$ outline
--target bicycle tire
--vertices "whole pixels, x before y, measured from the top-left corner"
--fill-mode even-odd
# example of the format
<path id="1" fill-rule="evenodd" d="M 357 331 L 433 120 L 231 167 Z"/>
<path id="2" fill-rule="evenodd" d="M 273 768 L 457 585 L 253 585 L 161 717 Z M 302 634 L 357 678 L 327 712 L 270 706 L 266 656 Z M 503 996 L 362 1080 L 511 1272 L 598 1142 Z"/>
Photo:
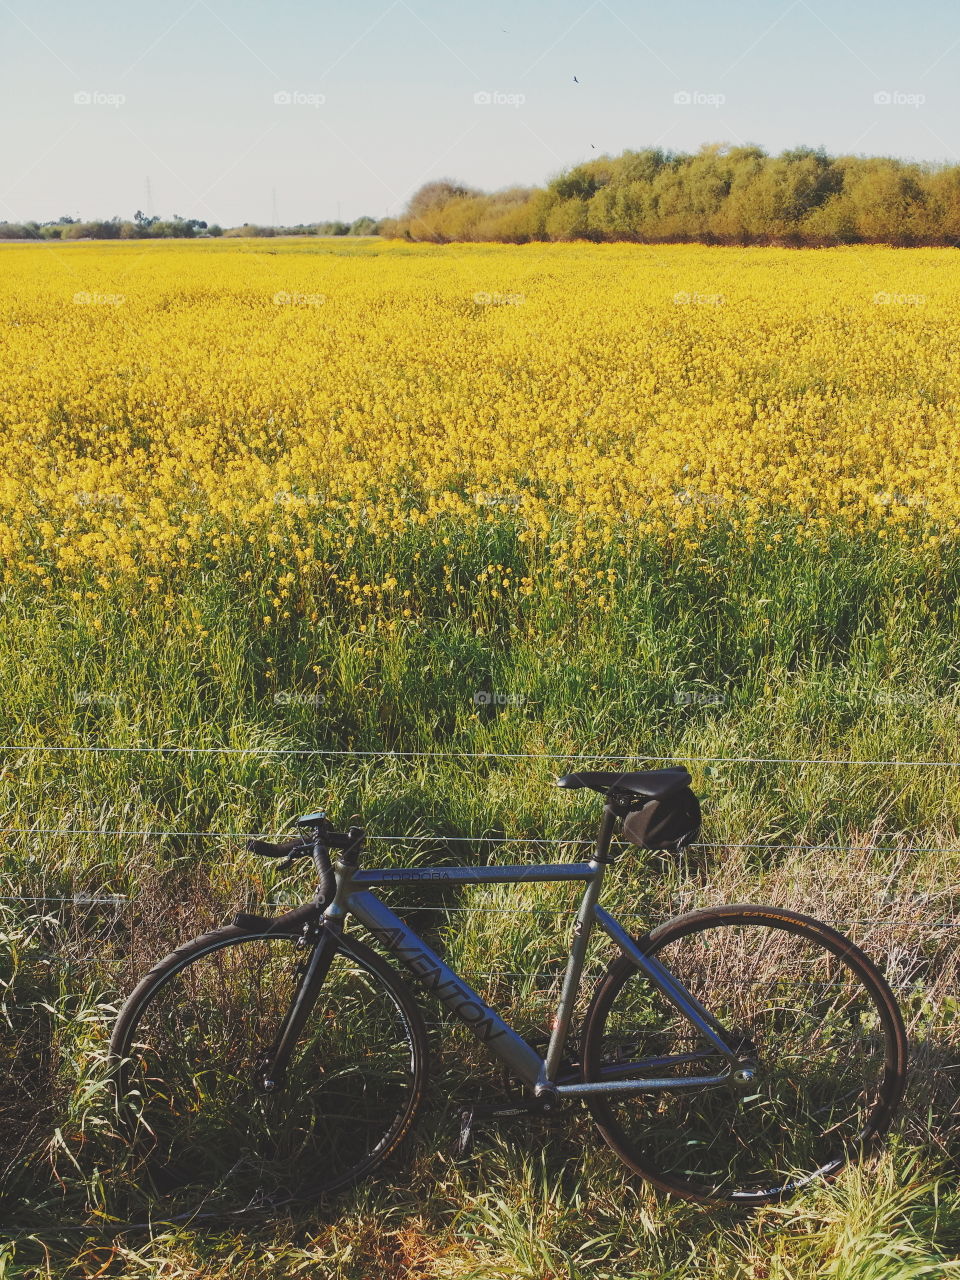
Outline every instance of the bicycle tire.
<path id="1" fill-rule="evenodd" d="M 428 1075 L 429 1049 L 424 1020 L 407 984 L 369 946 L 343 936 L 291 1064 L 284 1090 L 267 1096 L 257 1085 L 258 1071 L 295 989 L 297 935 L 275 927 L 249 928 L 230 925 L 191 940 L 157 963 L 134 989 L 118 1015 L 110 1045 L 119 1112 L 125 1133 L 156 1194 L 172 1197 L 203 1193 L 203 1208 L 246 1209 L 318 1198 L 357 1182 L 396 1152 L 408 1135 L 422 1104 Z M 393 1036 L 391 1056 L 366 1033 L 382 1014 L 381 1034 Z"/>
<path id="2" fill-rule="evenodd" d="M 848 1160 L 868 1151 L 888 1127 L 904 1094 L 908 1045 L 900 1011 L 885 979 L 862 951 L 835 929 L 795 912 L 744 904 L 689 912 L 654 929 L 636 943 L 644 955 L 656 956 L 723 1025 L 737 1034 L 759 1061 L 755 1094 L 737 1092 L 732 1086 L 588 1097 L 588 1106 L 605 1140 L 626 1165 L 662 1191 L 696 1202 L 756 1205 L 783 1200 L 816 1179 L 834 1177 Z M 602 976 L 584 1019 L 582 1075 L 589 1082 L 616 1068 L 617 1054 L 631 1050 L 636 1061 L 670 1052 L 695 1038 L 690 1025 L 623 955 Z M 789 1041 L 787 1024 L 792 1017 L 816 1045 L 819 1058 L 812 1063 Z M 693 1075 L 718 1073 L 724 1062 L 714 1050 L 713 1066 L 701 1040 L 699 1062 L 686 1064 Z M 748 963 L 754 976 L 772 964 L 765 1004 L 755 995 L 761 984 L 746 982 Z M 806 986 L 814 999 L 810 1013 L 802 1016 L 787 1003 Z M 812 1133 L 791 1135 L 787 1122 L 797 1126 L 806 1117 Z M 855 1079 L 859 1051 L 865 1068 L 861 1087 Z M 792 957 L 785 939 L 804 942 Z M 778 1133 L 785 1135 L 783 1153 L 774 1151 Z M 778 1023 L 784 1036 L 776 1053 Z M 812 1129 L 824 1129 L 814 1145 Z M 827 987 L 832 972 L 836 988 Z"/>

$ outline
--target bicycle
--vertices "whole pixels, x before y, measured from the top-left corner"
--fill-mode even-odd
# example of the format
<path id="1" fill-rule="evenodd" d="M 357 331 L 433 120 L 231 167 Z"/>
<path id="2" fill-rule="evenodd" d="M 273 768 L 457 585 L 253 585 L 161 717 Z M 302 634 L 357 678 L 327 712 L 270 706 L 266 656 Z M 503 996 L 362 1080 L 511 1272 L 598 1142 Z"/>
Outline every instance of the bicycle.
<path id="1" fill-rule="evenodd" d="M 247 914 L 174 950 L 143 978 L 120 1011 L 110 1048 L 126 1133 L 158 1192 L 175 1195 L 199 1186 L 207 1205 L 273 1206 L 333 1192 L 355 1182 L 393 1154 L 407 1137 L 424 1100 L 430 1054 L 424 1020 L 408 986 L 380 954 L 344 929 L 351 917 L 447 1007 L 527 1090 L 521 1105 L 488 1108 L 491 1114 L 550 1113 L 573 1099 L 585 1102 L 607 1143 L 628 1167 L 662 1190 L 697 1202 L 754 1205 L 782 1199 L 871 1149 L 887 1128 L 903 1095 L 908 1057 L 903 1022 L 887 982 L 860 949 L 833 928 L 790 910 L 746 904 L 694 910 L 634 939 L 598 902 L 619 820 L 624 840 L 644 847 L 679 851 L 699 833 L 700 813 L 687 770 L 676 768 L 631 773 L 581 772 L 557 780 L 565 788 L 591 787 L 606 798 L 591 860 L 543 865 L 362 869 L 363 829 L 336 831 L 322 812 L 298 818 L 301 835 L 280 844 L 250 840 L 252 852 L 286 861 L 312 856 L 320 881 L 316 899 L 277 918 Z M 474 885 L 547 883 L 583 882 L 558 1009 L 543 1057 L 372 891 L 404 884 Z M 578 1048 L 565 1056 L 589 939 L 597 928 L 618 948 L 587 1009 Z"/>

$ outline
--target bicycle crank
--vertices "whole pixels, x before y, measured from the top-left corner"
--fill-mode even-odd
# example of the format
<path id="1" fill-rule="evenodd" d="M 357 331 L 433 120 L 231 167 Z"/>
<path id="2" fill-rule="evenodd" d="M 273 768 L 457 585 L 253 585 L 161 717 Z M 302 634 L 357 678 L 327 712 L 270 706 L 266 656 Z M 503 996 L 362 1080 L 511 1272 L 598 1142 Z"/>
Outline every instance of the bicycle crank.
<path id="1" fill-rule="evenodd" d="M 475 1124 L 479 1120 L 521 1116 L 553 1117 L 560 1108 L 560 1101 L 555 1094 L 550 1093 L 538 1098 L 525 1099 L 496 1104 L 477 1104 L 461 1112 L 461 1124 L 457 1151 L 460 1156 L 466 1155 L 471 1147 Z"/>

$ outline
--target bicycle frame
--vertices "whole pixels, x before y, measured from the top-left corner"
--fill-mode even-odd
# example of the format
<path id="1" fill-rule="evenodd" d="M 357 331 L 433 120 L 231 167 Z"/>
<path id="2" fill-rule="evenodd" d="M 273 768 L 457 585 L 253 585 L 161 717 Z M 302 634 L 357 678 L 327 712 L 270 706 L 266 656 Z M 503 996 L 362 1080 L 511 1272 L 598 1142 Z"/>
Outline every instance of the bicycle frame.
<path id="1" fill-rule="evenodd" d="M 589 862 L 529 866 L 356 869 L 336 863 L 337 894 L 322 914 L 324 928 L 314 952 L 300 993 L 312 1004 L 312 993 L 319 989 L 334 949 L 341 944 L 344 919 L 352 915 L 518 1077 L 534 1088 L 535 1095 L 605 1095 L 722 1085 L 729 1081 L 740 1058 L 724 1029 L 657 958 L 644 955 L 624 928 L 598 904 L 605 868 L 602 832 L 596 857 Z M 376 888 L 408 883 L 479 884 L 553 883 L 578 880 L 586 885 L 576 917 L 561 994 L 547 1053 L 543 1058 L 486 1003 L 451 967 L 371 891 Z M 562 1052 L 570 1027 L 588 945 L 594 927 L 599 927 L 712 1047 L 712 1050 L 615 1064 L 601 1081 L 558 1082 Z M 728 1063 L 721 1073 L 700 1076 L 652 1075 L 641 1079 L 613 1079 L 640 1070 L 665 1069 L 720 1054 Z M 294 1036 L 299 1028 L 289 1027 Z"/>

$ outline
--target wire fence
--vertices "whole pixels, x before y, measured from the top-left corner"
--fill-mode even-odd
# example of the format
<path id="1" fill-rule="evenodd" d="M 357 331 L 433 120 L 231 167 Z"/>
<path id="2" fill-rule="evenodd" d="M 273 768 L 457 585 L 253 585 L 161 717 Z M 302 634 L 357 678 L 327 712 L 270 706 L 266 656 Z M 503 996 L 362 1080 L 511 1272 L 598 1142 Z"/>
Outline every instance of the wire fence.
<path id="1" fill-rule="evenodd" d="M 417 913 L 430 913 L 447 916 L 493 915 L 507 917 L 527 916 L 536 917 L 547 915 L 572 917 L 571 907 L 546 904 L 524 907 L 508 907 L 504 906 L 486 907 L 416 903 L 408 909 Z M 901 927 L 922 925 L 929 930 L 960 929 L 960 917 L 946 917 L 939 919 L 923 919 L 917 915 L 905 916 L 886 915 L 822 921 L 837 928 L 892 926 Z M 138 897 L 50 896 L 0 895 L 0 902 L 43 903 L 85 907 L 110 906 L 135 907 L 142 899 Z M 304 899 L 293 901 L 264 903 L 263 911 L 279 913 L 289 911 L 302 904 Z M 619 911 L 618 915 L 625 919 L 640 919 L 644 913 Z"/>
<path id="2" fill-rule="evenodd" d="M 915 845 L 901 842 L 865 843 L 854 841 L 844 844 L 792 842 L 767 843 L 762 842 L 714 841 L 692 843 L 684 848 L 689 852 L 700 850 L 751 850 L 761 852 L 849 853 L 852 849 L 865 853 L 960 854 L 960 845 Z M 495 836 L 449 835 L 424 833 L 413 833 L 406 835 L 366 834 L 364 843 L 418 845 L 430 842 L 441 846 L 454 844 L 477 845 L 565 848 L 593 848 L 595 840 L 583 837 Z M 153 829 L 75 828 L 69 827 L 30 828 L 0 828 L 0 835 L 72 837 L 98 837 L 152 839 L 217 839 L 227 841 L 240 841 L 269 838 L 269 833 L 209 831 L 184 831 Z"/>
<path id="3" fill-rule="evenodd" d="M 798 842 L 714 841 L 693 843 L 684 850 L 685 856 L 701 851 L 750 851 L 771 853 L 840 854 L 855 851 L 858 855 L 889 854 L 960 855 L 960 845 L 911 844 L 900 842 L 868 843 L 853 841 L 843 844 Z M 366 834 L 367 844 L 389 846 L 489 846 L 501 851 L 519 846 L 523 849 L 582 850 L 594 848 L 594 840 L 582 837 L 549 837 L 522 835 L 462 835 L 416 832 L 408 834 Z M 211 830 L 182 830 L 140 827 L 133 828 L 75 827 L 66 825 L 53 827 L 0 827 L 0 834 L 34 839 L 39 837 L 141 839 L 215 839 L 230 843 L 264 838 L 261 832 Z M 132 905 L 140 900 L 137 895 L 80 893 L 38 894 L 0 893 L 0 902 L 71 905 L 75 906 Z M 456 913 L 494 912 L 506 915 L 568 910 L 539 903 L 536 907 L 476 907 L 424 904 L 417 910 Z M 921 909 L 956 894 L 960 900 L 960 883 L 909 898 L 909 904 Z M 861 924 L 916 923 L 916 917 L 862 919 Z M 927 921 L 930 928 L 959 927 L 960 920 Z M 267 904 L 276 909 L 287 909 L 296 903 Z M 900 896 L 897 901 L 902 908 L 908 900 Z"/>
<path id="4" fill-rule="evenodd" d="M 673 755 L 535 752 L 412 751 L 253 746 L 246 747 L 173 745 L 65 745 L 19 742 L 0 745 L 0 752 L 25 752 L 108 755 L 115 754 L 331 757 L 360 759 L 602 761 L 609 764 L 678 762 L 724 765 L 782 765 L 872 767 L 960 768 L 960 761 L 928 760 L 898 760 L 804 757 Z M 0 827 L 0 835 L 28 838 L 97 838 L 154 840 L 182 839 L 236 841 L 258 838 L 263 833 L 214 830 L 179 830 L 154 828 L 86 827 L 58 826 Z M 861 853 L 888 853 L 924 855 L 960 855 L 960 846 L 895 842 L 835 844 L 828 843 L 712 841 L 689 846 L 691 850 L 737 850 L 776 853 L 847 853 L 853 846 Z M 537 849 L 585 849 L 592 846 L 592 839 L 519 835 L 464 835 L 412 832 L 405 835 L 371 834 L 366 837 L 368 843 L 382 845 L 493 846 L 500 848 L 519 845 Z M 8 894 L 0 896 L 0 902 L 71 902 L 77 904 L 88 899 Z M 447 907 L 430 909 L 461 912 L 508 909 Z M 929 922 L 929 928 L 955 928 L 958 924 L 953 920 Z M 897 923 L 892 920 L 869 920 L 862 924 Z M 88 901 L 111 902 L 117 899 L 107 898 Z"/>
<path id="5" fill-rule="evenodd" d="M 65 824 L 57 826 L 0 826 L 0 835 L 158 839 L 214 839 L 230 841 L 271 838 L 270 833 L 259 831 L 239 831 L 155 828 L 78 827 Z M 731 849 L 770 851 L 848 852 L 852 848 L 870 852 L 923 853 L 960 853 L 960 845 L 909 844 L 901 840 L 891 839 L 885 842 L 852 840 L 842 844 L 802 841 L 784 842 L 716 840 L 693 842 L 686 849 Z M 525 834 L 450 834 L 415 830 L 404 834 L 365 833 L 365 844 L 422 844 L 428 842 L 443 845 L 455 844 L 504 846 L 517 844 L 536 847 L 592 847 L 595 839 L 581 836 L 550 837 Z"/>
<path id="6" fill-rule="evenodd" d="M 91 929 L 104 937 L 109 928 L 123 927 L 130 941 L 137 926 L 137 913 L 143 904 L 150 906 L 151 919 L 157 916 L 156 897 L 115 893 L 53 894 L 2 893 L 0 904 L 17 904 L 29 907 L 14 920 L 23 938 L 30 931 L 59 931 L 58 950 L 33 951 L 30 959 L 70 965 L 80 963 L 109 964 L 111 958 L 102 951 L 90 956 L 79 956 L 70 943 L 91 943 L 86 934 Z M 928 939 L 960 930 L 960 885 L 942 895 L 958 897 L 956 914 L 927 914 L 932 905 L 942 905 L 941 894 L 900 897 L 890 902 L 890 911 L 874 910 L 862 915 L 834 917 L 822 912 L 823 922 L 847 934 L 882 931 L 894 935 L 906 931 Z M 572 921 L 576 903 L 572 899 L 565 904 L 543 901 L 526 904 L 464 905 L 459 902 L 409 902 L 397 910 L 403 915 L 429 916 L 437 921 L 434 929 L 461 919 L 466 928 L 468 920 L 496 916 L 506 921 L 513 919 Z M 641 909 L 618 909 L 613 913 L 636 934 L 660 922 Z M 262 902 L 256 912 L 273 917 L 302 905 L 308 894 L 289 899 Z M 485 977 L 536 978 L 539 972 L 495 969 L 484 973 Z M 170 947 L 187 940 L 173 931 L 180 921 L 174 912 L 168 939 Z M 0 948 L 12 935 L 0 914 Z M 559 970 L 554 966 L 539 973 L 555 979 Z M 105 921 L 104 908 L 113 912 L 113 919 Z M 113 963 L 122 963 L 124 955 L 115 955 Z M 213 926 L 216 920 L 206 920 L 204 928 Z M 536 881 L 524 887 L 536 888 Z M 566 952 L 557 952 L 562 961 Z"/>
<path id="7" fill-rule="evenodd" d="M 446 750 L 412 751 L 270 746 L 195 746 L 184 744 L 53 744 L 41 742 L 0 743 L 0 753 L 40 754 L 99 757 L 128 754 L 167 757 L 240 757 L 426 761 L 480 761 L 601 762 L 609 766 L 675 764 L 730 766 L 782 766 L 956 770 L 960 761 L 742 755 L 611 755 L 601 752 L 521 752 Z M 960 884 L 921 894 L 882 903 L 853 917 L 830 921 L 843 932 L 912 930 L 929 939 L 955 934 L 960 927 Z M 73 826 L 66 821 L 56 825 L 0 826 L 0 835 L 16 841 L 94 839 L 154 841 L 179 840 L 242 842 L 262 835 L 257 832 L 220 830 L 183 830 L 145 826 Z M 406 834 L 373 834 L 366 836 L 370 846 L 391 850 L 397 846 L 442 849 L 534 850 L 581 851 L 592 847 L 593 840 L 577 836 L 555 837 L 485 832 L 477 835 L 413 831 Z M 29 908 L 19 914 L 18 925 L 30 929 L 29 921 L 90 911 L 102 915 L 108 908 L 132 935 L 136 915 L 145 900 L 141 894 L 74 893 L 0 893 L 0 903 Z M 858 854 L 960 855 L 960 845 L 904 842 L 893 838 L 880 841 L 838 843 L 723 841 L 698 842 L 687 851 L 739 851 L 775 854 L 841 855 L 853 851 Z M 541 901 L 534 904 L 467 905 L 459 902 L 417 903 L 411 909 L 453 922 L 495 915 L 507 918 L 572 916 L 572 908 Z M 54 947 L 32 952 L 32 959 L 48 964 L 85 965 L 119 963 L 93 947 L 81 920 L 74 920 L 69 941 L 70 925 L 63 928 Z M 463 975 L 486 979 L 557 981 L 558 968 L 535 971 L 488 969 Z M 278 913 L 299 903 L 272 901 L 260 909 Z M 620 913 L 625 923 L 642 920 L 639 914 Z M 957 914 L 945 914 L 953 904 L 956 895 Z M 0 916 L 0 947 L 5 940 Z"/>
<path id="8" fill-rule="evenodd" d="M 10 1032 L 36 1035 L 51 1018 L 71 1020 L 77 996 L 85 992 L 107 1021 L 149 966 L 193 935 L 231 919 L 238 907 L 268 916 L 280 915 L 310 899 L 282 890 L 255 904 L 237 901 L 224 912 L 224 898 L 183 903 L 154 893 L 62 892 L 0 895 L 0 980 L 5 952 L 15 957 L 9 982 L 0 981 L 0 1004 Z M 462 901 L 463 885 L 450 902 L 420 901 L 422 885 L 392 907 L 447 958 L 462 979 L 510 1021 L 544 1034 L 550 1028 L 563 980 L 577 895 L 523 901 L 523 892 L 545 887 L 533 881 L 525 886 L 511 886 L 508 901 L 484 901 L 484 895 L 502 886 L 470 886 L 471 897 Z M 810 911 L 854 940 L 881 964 L 904 1011 L 910 1035 L 919 1034 L 925 1046 L 939 1044 L 937 1063 L 923 1067 L 924 1078 L 939 1078 L 955 1058 L 956 1022 L 951 1010 L 960 975 L 960 884 L 889 899 L 879 892 L 863 892 L 858 913 L 837 919 L 830 910 Z M 598 936 L 583 977 L 578 1007 L 588 999 L 611 956 L 608 944 Z M 639 935 L 655 923 L 648 906 L 615 903 L 610 908 L 630 934 Z M 422 1002 L 426 1025 L 442 1037 L 462 1033 L 452 1016 L 429 1000 Z M 663 915 L 675 915 L 702 903 L 687 885 Z M 803 901 L 788 904 L 805 909 Z"/>
<path id="9" fill-rule="evenodd" d="M 439 751 L 413 751 L 254 746 L 236 747 L 215 746 L 207 747 L 177 744 L 167 746 L 151 745 L 58 745 L 27 742 L 0 744 L 0 752 L 20 752 L 114 754 L 297 756 L 311 757 L 397 759 L 492 759 L 517 760 L 604 761 L 611 764 L 644 763 L 752 764 L 884 767 L 925 767 L 951 769 L 960 769 L 960 761 L 928 760 L 908 760 L 804 757 L 687 755 L 681 752 L 668 756 L 646 754 L 612 755 L 604 753 L 510 752 L 451 750 Z"/>

